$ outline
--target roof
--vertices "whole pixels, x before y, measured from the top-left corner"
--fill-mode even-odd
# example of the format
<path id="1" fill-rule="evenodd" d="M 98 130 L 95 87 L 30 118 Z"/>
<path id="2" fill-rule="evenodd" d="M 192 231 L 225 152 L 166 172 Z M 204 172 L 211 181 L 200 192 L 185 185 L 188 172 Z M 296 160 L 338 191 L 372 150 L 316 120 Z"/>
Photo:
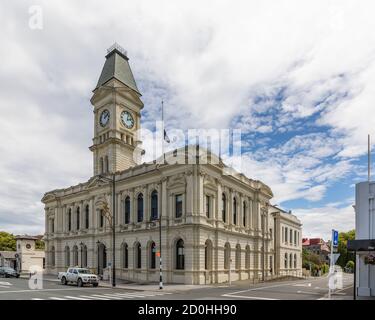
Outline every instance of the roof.
<path id="1" fill-rule="evenodd" d="M 4 258 L 5 259 L 13 259 L 17 258 L 15 256 L 17 252 L 15 251 L 0 251 L 0 257 Z"/>
<path id="2" fill-rule="evenodd" d="M 95 89 L 106 84 L 110 79 L 116 79 L 131 89 L 140 94 L 138 89 L 132 72 L 130 66 L 128 62 L 128 58 L 125 51 L 120 49 L 122 48 L 117 45 L 114 45 L 106 56 L 106 60 L 104 65 L 96 87 Z"/>
<path id="3" fill-rule="evenodd" d="M 18 235 L 14 238 L 17 240 L 41 240 L 39 239 L 41 238 L 32 236 L 26 235 Z"/>

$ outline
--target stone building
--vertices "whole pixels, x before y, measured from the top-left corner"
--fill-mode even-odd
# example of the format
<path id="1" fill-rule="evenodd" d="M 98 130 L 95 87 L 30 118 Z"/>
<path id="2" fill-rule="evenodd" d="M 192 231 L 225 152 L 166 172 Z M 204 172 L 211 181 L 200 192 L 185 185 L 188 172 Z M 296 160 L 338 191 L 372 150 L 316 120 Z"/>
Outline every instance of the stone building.
<path id="1" fill-rule="evenodd" d="M 94 109 L 95 122 L 93 144 L 90 149 L 93 153 L 93 176 L 86 182 L 67 188 L 54 190 L 46 193 L 41 201 L 45 204 L 45 218 L 46 267 L 49 274 L 63 271 L 69 266 L 85 266 L 102 275 L 112 261 L 112 231 L 110 218 L 104 214 L 103 203 L 108 203 L 111 213 L 113 208 L 111 184 L 106 180 L 115 178 L 116 272 L 118 278 L 139 281 L 157 282 L 159 278 L 159 217 L 161 221 L 161 253 L 163 260 L 163 278 L 168 283 L 204 284 L 225 282 L 231 280 L 260 278 L 272 275 L 301 274 L 301 241 L 282 243 L 282 227 L 287 226 L 298 240 L 301 234 L 301 223 L 296 217 L 270 205 L 270 200 L 273 196 L 271 189 L 262 182 L 250 179 L 239 173 L 224 174 L 225 164 L 209 151 L 190 146 L 165 155 L 165 160 L 139 164 L 134 154 L 142 143 L 136 133 L 141 125 L 141 112 L 143 104 L 125 52 L 116 46 L 108 51 L 103 69 L 91 99 Z M 181 155 L 187 160 L 183 165 L 172 159 Z M 203 164 L 198 160 L 206 157 L 211 160 Z M 288 254 L 288 263 L 284 265 L 284 254 Z"/>

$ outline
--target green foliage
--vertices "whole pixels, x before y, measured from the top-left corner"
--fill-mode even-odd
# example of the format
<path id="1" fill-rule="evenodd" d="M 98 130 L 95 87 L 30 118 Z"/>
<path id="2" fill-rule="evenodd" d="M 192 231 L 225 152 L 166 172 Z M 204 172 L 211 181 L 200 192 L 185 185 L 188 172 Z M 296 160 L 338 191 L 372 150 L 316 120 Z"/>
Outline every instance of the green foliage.
<path id="1" fill-rule="evenodd" d="M 40 240 L 36 240 L 35 247 L 35 248 L 39 250 L 43 250 L 45 249 L 45 245 L 44 241 Z"/>
<path id="2" fill-rule="evenodd" d="M 16 240 L 14 235 L 6 232 L 0 232 L 0 250 L 3 251 L 15 251 L 16 249 Z"/>
<path id="3" fill-rule="evenodd" d="M 337 251 L 340 255 L 336 264 L 337 264 L 343 268 L 346 267 L 346 266 L 349 261 L 353 261 L 355 258 L 353 253 L 347 251 L 347 241 L 350 240 L 354 240 L 355 238 L 355 230 L 351 230 L 347 232 L 340 232 L 339 235 L 338 251 Z"/>
<path id="4" fill-rule="evenodd" d="M 346 267 L 347 269 L 354 270 L 354 261 L 351 261 L 351 260 L 347 262 Z"/>

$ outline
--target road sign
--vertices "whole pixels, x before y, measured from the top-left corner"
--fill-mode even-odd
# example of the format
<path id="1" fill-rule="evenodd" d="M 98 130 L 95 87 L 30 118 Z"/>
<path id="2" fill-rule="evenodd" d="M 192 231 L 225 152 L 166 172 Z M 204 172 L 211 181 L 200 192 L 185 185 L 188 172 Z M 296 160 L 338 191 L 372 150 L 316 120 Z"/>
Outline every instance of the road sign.
<path id="1" fill-rule="evenodd" d="M 156 252 L 156 256 L 159 257 L 160 257 L 160 252 Z"/>
<path id="2" fill-rule="evenodd" d="M 333 261 L 331 261 L 332 263 L 333 266 L 337 261 L 340 255 L 339 253 L 334 253 L 333 256 Z M 331 260 L 331 254 L 328 255 L 330 260 Z"/>
<path id="3" fill-rule="evenodd" d="M 337 230 L 332 230 L 332 242 L 334 247 L 337 247 L 338 245 L 338 239 L 339 234 Z"/>

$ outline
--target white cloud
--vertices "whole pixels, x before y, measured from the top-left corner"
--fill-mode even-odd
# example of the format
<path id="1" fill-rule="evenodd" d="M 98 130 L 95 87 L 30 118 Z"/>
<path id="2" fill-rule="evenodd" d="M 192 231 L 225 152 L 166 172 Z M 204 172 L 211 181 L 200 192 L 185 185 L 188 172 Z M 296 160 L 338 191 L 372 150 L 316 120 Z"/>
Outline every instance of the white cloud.
<path id="1" fill-rule="evenodd" d="M 329 206 L 307 209 L 302 208 L 293 210 L 293 214 L 296 214 L 303 224 L 303 237 L 321 237 L 326 240 L 330 240 L 332 228 L 341 232 L 345 232 L 355 228 L 355 214 L 352 205 L 341 208 L 338 208 L 334 206 Z"/>

